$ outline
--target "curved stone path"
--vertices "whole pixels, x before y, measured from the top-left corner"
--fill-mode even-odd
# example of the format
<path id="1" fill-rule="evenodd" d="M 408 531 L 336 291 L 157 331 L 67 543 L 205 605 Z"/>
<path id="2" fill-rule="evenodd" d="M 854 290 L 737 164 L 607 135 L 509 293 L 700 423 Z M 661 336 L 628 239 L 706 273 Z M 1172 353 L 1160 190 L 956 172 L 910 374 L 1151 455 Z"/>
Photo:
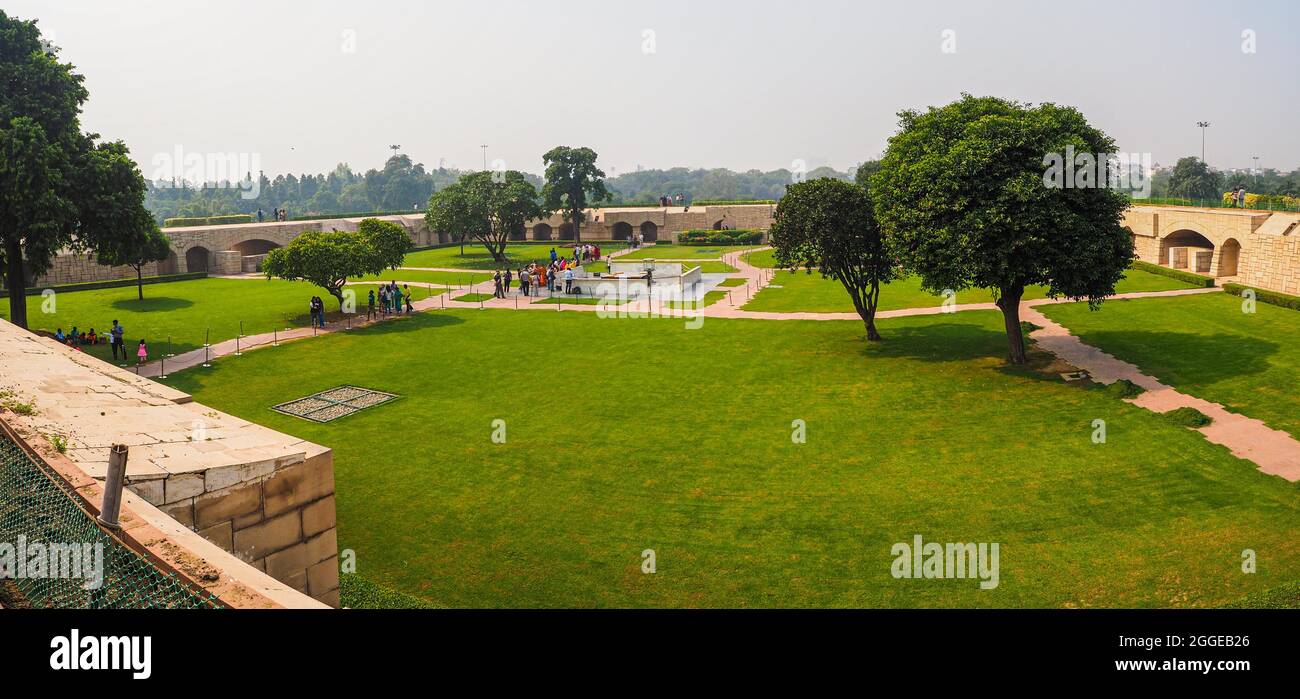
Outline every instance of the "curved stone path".
<path id="1" fill-rule="evenodd" d="M 1093 379 L 1105 385 L 1126 378 L 1147 391 L 1129 402 L 1161 414 L 1180 407 L 1194 407 L 1214 420 L 1210 425 L 1198 429 L 1209 441 L 1225 446 L 1236 456 L 1254 462 L 1262 472 L 1293 481 L 1300 480 L 1300 441 L 1255 419 L 1229 411 L 1221 405 L 1184 394 L 1141 372 L 1136 366 L 1086 344 L 1063 327 L 1035 309 L 1040 306 L 1071 302 L 1066 299 L 1036 299 L 1021 303 L 1020 318 L 1040 327 L 1029 334 L 1041 348 L 1051 352 L 1067 363 L 1088 372 Z M 742 256 L 771 248 L 759 247 L 723 255 L 722 260 L 739 270 L 728 277 L 745 279 L 745 286 L 724 288 L 729 298 L 698 310 L 671 309 L 655 299 L 640 299 L 616 306 L 534 303 L 548 298 L 542 295 L 523 303 L 516 287 L 507 298 L 470 302 L 455 301 L 452 297 L 470 293 L 493 294 L 493 282 L 489 280 L 461 288 L 447 289 L 444 293 L 412 303 L 416 312 L 456 308 L 483 308 L 559 312 L 600 311 L 688 318 L 709 317 L 766 320 L 860 320 L 856 313 L 814 312 L 787 313 L 746 311 L 740 307 L 773 280 L 774 271 L 749 265 Z M 388 316 L 369 321 L 353 318 L 329 324 L 325 329 L 297 328 L 225 341 L 177 356 L 166 361 L 167 371 L 177 371 L 202 364 L 206 360 L 293 340 L 357 328 L 392 319 Z M 877 312 L 880 319 L 948 313 L 970 310 L 999 310 L 992 302 Z M 1219 288 L 1196 289 L 1117 294 L 1113 299 L 1157 298 L 1222 292 Z M 146 377 L 159 377 L 163 362 L 154 361 L 137 367 L 137 374 Z M 402 268 L 475 274 L 493 271 L 443 268 Z M 442 288 L 447 285 L 401 281 L 399 273 L 397 282 L 423 288 Z M 634 248 L 623 248 L 605 256 L 606 261 L 629 253 Z"/>

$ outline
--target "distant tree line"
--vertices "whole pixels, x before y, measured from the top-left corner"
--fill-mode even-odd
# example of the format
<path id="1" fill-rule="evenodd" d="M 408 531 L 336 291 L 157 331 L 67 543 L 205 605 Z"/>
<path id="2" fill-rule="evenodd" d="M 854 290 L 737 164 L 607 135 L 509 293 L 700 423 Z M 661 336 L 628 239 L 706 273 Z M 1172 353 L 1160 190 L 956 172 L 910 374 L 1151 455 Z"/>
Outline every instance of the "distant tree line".
<path id="1" fill-rule="evenodd" d="M 288 210 L 289 216 L 399 211 L 423 208 L 432 194 L 456 182 L 472 171 L 444 168 L 429 170 L 403 153 L 389 158 L 382 169 L 358 173 L 342 162 L 327 174 L 248 175 L 248 183 L 219 183 L 207 186 L 184 182 L 149 182 L 145 204 L 160 224 L 169 217 L 204 217 L 234 214 L 254 214 L 261 209 L 268 218 L 274 209 Z M 688 202 L 696 200 L 779 200 L 790 183 L 796 181 L 794 173 L 787 169 L 737 172 L 723 168 L 711 169 L 674 168 L 627 173 L 603 180 L 611 196 L 602 205 L 655 204 L 662 195 L 684 194 Z M 826 178 L 852 180 L 855 174 L 823 167 L 810 170 L 803 179 Z M 545 184 L 542 176 L 521 172 L 526 181 L 539 189 Z M 258 196 L 245 199 L 241 185 Z M 247 187 L 255 176 L 256 187 Z"/>

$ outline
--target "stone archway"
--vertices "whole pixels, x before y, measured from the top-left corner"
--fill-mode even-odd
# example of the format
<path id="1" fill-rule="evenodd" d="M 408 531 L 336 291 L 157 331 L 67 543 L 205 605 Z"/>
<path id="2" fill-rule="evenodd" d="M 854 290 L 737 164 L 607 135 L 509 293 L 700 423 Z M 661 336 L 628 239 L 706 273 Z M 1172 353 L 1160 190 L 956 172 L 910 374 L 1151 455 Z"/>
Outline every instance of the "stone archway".
<path id="1" fill-rule="evenodd" d="M 191 273 L 204 272 L 208 272 L 210 267 L 211 252 L 207 248 L 200 246 L 194 246 L 185 251 L 185 256 L 186 272 Z"/>
<path id="2" fill-rule="evenodd" d="M 640 233 L 644 242 L 657 242 L 658 228 L 656 224 L 650 221 L 646 221 L 640 225 Z"/>
<path id="3" fill-rule="evenodd" d="M 242 257 L 247 256 L 264 255 L 274 249 L 282 247 L 281 245 L 272 241 L 261 239 L 250 239 L 233 244 L 230 249 L 238 251 Z"/>
<path id="4" fill-rule="evenodd" d="M 1223 243 L 1219 248 L 1218 253 L 1217 268 L 1215 276 L 1219 277 L 1234 276 L 1238 275 L 1238 270 L 1241 248 L 1240 243 L 1235 239 L 1230 238 Z"/>
<path id="5" fill-rule="evenodd" d="M 572 223 L 565 222 L 558 228 L 558 236 L 559 240 L 575 240 L 574 229 Z"/>
<path id="6" fill-rule="evenodd" d="M 1199 232 L 1191 229 L 1179 229 L 1160 239 L 1160 264 L 1175 269 L 1182 269 L 1203 274 L 1210 274 L 1213 254 L 1215 247 L 1211 240 Z"/>
<path id="7" fill-rule="evenodd" d="M 549 224 L 543 223 L 538 223 L 533 228 L 532 240 L 537 241 L 549 241 L 552 237 L 552 228 Z"/>
<path id="8" fill-rule="evenodd" d="M 612 236 L 614 240 L 621 241 L 629 240 L 632 236 L 633 230 L 632 226 L 625 222 L 620 221 L 613 224 L 611 228 L 612 232 Z"/>

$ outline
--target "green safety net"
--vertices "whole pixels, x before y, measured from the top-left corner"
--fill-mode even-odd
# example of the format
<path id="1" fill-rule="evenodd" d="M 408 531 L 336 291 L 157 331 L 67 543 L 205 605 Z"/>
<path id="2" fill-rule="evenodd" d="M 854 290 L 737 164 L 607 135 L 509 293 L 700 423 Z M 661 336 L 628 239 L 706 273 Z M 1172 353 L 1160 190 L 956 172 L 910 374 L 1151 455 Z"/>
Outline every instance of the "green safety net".
<path id="1" fill-rule="evenodd" d="M 65 482 L 0 431 L 0 604 L 13 607 L 92 609 L 199 608 L 221 608 L 218 598 L 185 581 L 172 572 L 165 572 L 99 526 Z M 26 554 L 23 571 L 17 569 L 19 555 Z"/>

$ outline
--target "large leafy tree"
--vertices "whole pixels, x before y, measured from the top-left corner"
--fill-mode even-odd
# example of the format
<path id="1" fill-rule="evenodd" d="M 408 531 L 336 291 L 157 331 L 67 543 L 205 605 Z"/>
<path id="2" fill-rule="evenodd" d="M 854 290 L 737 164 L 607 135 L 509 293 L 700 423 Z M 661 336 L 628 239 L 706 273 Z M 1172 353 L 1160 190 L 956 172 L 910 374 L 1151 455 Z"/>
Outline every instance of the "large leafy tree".
<path id="1" fill-rule="evenodd" d="M 343 288 L 350 277 L 382 274 L 385 270 L 399 266 L 411 245 L 409 236 L 404 228 L 394 223 L 371 218 L 365 219 L 359 224 L 357 232 L 308 232 L 297 237 L 288 246 L 270 251 L 262 262 L 262 269 L 268 278 L 276 277 L 288 280 L 304 280 L 322 288 L 337 299 L 341 308 L 344 301 Z"/>
<path id="2" fill-rule="evenodd" d="M 1026 286 L 1047 285 L 1049 296 L 1088 300 L 1091 306 L 1112 293 L 1134 256 L 1130 233 L 1121 223 L 1128 199 L 1120 192 L 1102 187 L 1052 187 L 1045 183 L 1048 159 L 1072 146 L 1075 153 L 1107 154 L 1115 151 L 1113 139 L 1091 126 L 1077 109 L 1049 104 L 1033 106 L 990 97 L 967 96 L 945 107 L 900 113 L 900 132 L 891 138 L 879 172 L 870 181 L 877 218 L 904 266 L 920 275 L 924 287 L 932 292 L 977 287 L 991 289 L 1003 314 L 1011 363 L 1025 363 L 1025 348 L 1018 308 Z"/>
<path id="3" fill-rule="evenodd" d="M 37 275 L 44 272 L 58 251 L 85 241 L 77 237 L 78 217 L 84 207 L 78 206 L 77 165 L 86 163 L 91 139 L 80 132 L 79 111 L 87 96 L 82 77 L 74 73 L 71 65 L 59 63 L 54 50 L 43 43 L 35 22 L 18 20 L 0 10 L 0 256 L 3 260 L 4 281 L 9 293 L 11 323 L 27 327 L 26 303 L 27 271 Z"/>
<path id="4" fill-rule="evenodd" d="M 167 259 L 171 252 L 169 239 L 159 231 L 153 217 L 143 206 L 146 184 L 124 145 L 119 142 L 102 144 L 95 149 L 78 175 L 86 194 L 79 225 L 95 232 L 98 263 L 106 265 L 130 267 L 136 271 L 138 298 L 143 299 L 142 269 L 146 264 Z"/>
<path id="5" fill-rule="evenodd" d="M 1205 162 L 1195 157 L 1183 157 L 1178 160 L 1170 176 L 1168 188 L 1170 196 L 1200 199 L 1220 200 L 1223 189 L 1223 178 L 1219 173 L 1212 171 Z"/>
<path id="6" fill-rule="evenodd" d="M 545 210 L 551 212 L 563 212 L 565 219 L 573 226 L 575 241 L 581 242 L 580 224 L 585 221 L 585 210 L 592 204 L 598 203 L 611 197 L 604 182 L 605 173 L 596 166 L 597 153 L 589 148 L 561 146 L 552 149 L 543 155 L 545 183 L 541 192 Z"/>
<path id="7" fill-rule="evenodd" d="M 850 295 L 856 311 L 864 322 L 868 340 L 877 341 L 881 339 L 874 323 L 881 287 L 900 275 L 876 222 L 870 197 L 865 187 L 838 179 L 822 178 L 789 185 L 776 210 L 770 236 L 778 266 L 793 270 L 801 267 L 810 275 L 815 268 L 825 278 L 837 279 Z"/>
<path id="8" fill-rule="evenodd" d="M 463 242 L 467 237 L 480 241 L 498 263 L 506 262 L 505 251 L 511 234 L 523 232 L 527 222 L 543 215 L 536 188 L 518 171 L 493 172 L 483 171 L 463 175 L 459 181 L 431 195 L 425 219 L 431 230 L 459 237 Z"/>

